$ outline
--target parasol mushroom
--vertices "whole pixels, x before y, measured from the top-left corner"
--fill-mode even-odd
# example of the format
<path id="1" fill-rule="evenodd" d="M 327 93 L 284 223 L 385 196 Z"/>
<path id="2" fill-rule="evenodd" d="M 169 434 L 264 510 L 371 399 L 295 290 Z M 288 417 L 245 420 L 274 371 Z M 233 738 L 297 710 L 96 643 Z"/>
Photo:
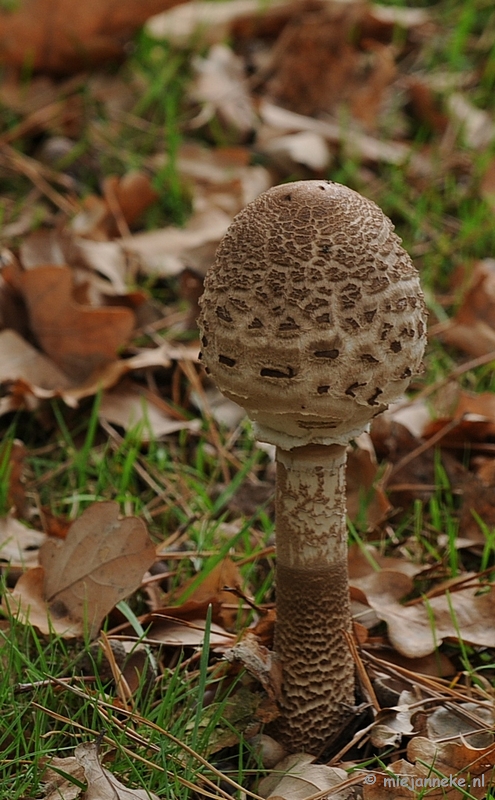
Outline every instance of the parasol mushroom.
<path id="1" fill-rule="evenodd" d="M 413 375 L 421 372 L 426 339 L 426 310 L 417 272 L 394 232 L 392 223 L 374 203 L 348 188 L 329 181 L 313 180 L 272 187 L 238 213 L 218 247 L 215 262 L 206 277 L 199 321 L 202 357 L 209 373 L 226 396 L 243 406 L 254 424 L 257 439 L 276 445 L 277 475 L 276 502 L 276 576 L 277 618 L 274 647 L 283 669 L 279 736 L 293 749 L 320 749 L 340 726 L 354 703 L 354 666 L 344 634 L 351 626 L 348 582 L 345 483 L 346 448 L 351 440 L 365 430 L 372 419 L 403 395 Z"/>

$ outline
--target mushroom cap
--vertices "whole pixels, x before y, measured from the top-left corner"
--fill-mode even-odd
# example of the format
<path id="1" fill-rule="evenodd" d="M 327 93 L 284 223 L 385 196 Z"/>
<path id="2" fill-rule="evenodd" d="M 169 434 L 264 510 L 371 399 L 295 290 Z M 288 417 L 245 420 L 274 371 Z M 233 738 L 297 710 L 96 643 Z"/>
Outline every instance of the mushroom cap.
<path id="1" fill-rule="evenodd" d="M 223 393 L 245 408 L 255 425 L 258 438 L 287 449 L 310 443 L 345 444 L 365 429 L 372 418 L 403 394 L 412 376 L 421 372 L 426 339 L 426 310 L 417 272 L 388 219 L 376 204 L 347 187 L 329 181 L 313 180 L 274 186 L 245 207 L 234 219 L 218 247 L 215 260 L 206 277 L 199 320 L 203 363 Z"/>

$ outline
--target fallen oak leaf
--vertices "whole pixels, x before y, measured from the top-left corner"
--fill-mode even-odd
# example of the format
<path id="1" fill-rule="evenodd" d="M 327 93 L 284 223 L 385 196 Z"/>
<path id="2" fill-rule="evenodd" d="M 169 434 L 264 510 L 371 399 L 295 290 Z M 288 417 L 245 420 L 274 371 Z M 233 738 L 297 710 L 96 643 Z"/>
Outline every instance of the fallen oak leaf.
<path id="1" fill-rule="evenodd" d="M 451 707 L 440 706 L 428 714 L 426 721 L 426 730 L 430 741 L 440 742 L 449 740 L 451 741 L 462 736 L 464 743 L 476 748 L 492 747 L 493 741 L 494 713 L 490 702 L 485 704 L 471 702 L 457 704 Z"/>
<path id="2" fill-rule="evenodd" d="M 20 380 L 43 391 L 60 390 L 69 389 L 71 385 L 70 379 L 48 358 L 26 341 L 15 331 L 11 329 L 0 330 L 0 348 L 2 355 L 0 362 L 0 383 L 5 384 L 15 381 Z"/>
<path id="3" fill-rule="evenodd" d="M 71 0 L 24 0 L 13 4 L 2 4 L 0 11 L 0 47 L 3 62 L 22 69 L 28 58 L 31 70 L 60 74 L 69 74 L 102 62 L 124 58 L 126 44 L 149 17 L 174 5 L 177 0 L 128 0 L 124 3 L 114 0 L 87 0 L 83 3 L 75 3 Z"/>
<path id="4" fill-rule="evenodd" d="M 404 606 L 398 601 L 412 591 L 413 583 L 409 576 L 399 572 L 385 569 L 360 579 L 357 591 L 362 593 L 379 618 L 387 623 L 389 640 L 398 652 L 410 658 L 418 658 L 434 652 L 444 639 L 458 640 L 460 636 L 465 643 L 488 647 L 495 647 L 495 632 L 485 621 L 493 618 L 495 611 L 495 587 L 491 586 L 482 592 L 479 587 L 471 587 L 429 598 L 425 601 L 412 605 Z"/>
<path id="5" fill-rule="evenodd" d="M 0 382 L 9 386 L 9 394 L 0 400 L 0 415 L 22 408 L 33 409 L 39 401 L 59 396 L 69 407 L 76 408 L 81 399 L 95 395 L 98 391 L 111 388 L 125 375 L 136 370 L 141 370 L 150 367 L 160 367 L 169 368 L 174 360 L 198 360 L 198 345 L 174 345 L 166 341 L 158 347 L 147 348 L 129 358 L 116 359 L 96 369 L 81 383 L 73 382 L 57 368 L 53 362 L 25 341 L 14 330 L 0 331 L 0 349 L 3 357 L 0 361 Z M 196 421 L 192 420 L 190 426 L 194 428 Z"/>
<path id="6" fill-rule="evenodd" d="M 73 776 L 79 782 L 85 779 L 88 787 L 84 793 L 84 800 L 158 800 L 157 795 L 149 791 L 140 789 L 130 789 L 125 786 L 108 770 L 101 765 L 98 753 L 98 747 L 96 743 L 87 742 L 80 744 L 75 748 L 73 757 L 61 758 L 54 757 L 48 766 L 45 775 L 50 781 L 49 787 L 54 790 L 50 797 L 69 798 L 69 794 L 66 795 L 66 791 L 72 791 L 70 797 L 74 799 L 80 795 L 80 789 L 66 780 L 61 782 L 60 775 Z M 78 788 L 75 794 L 73 789 Z"/>
<path id="7" fill-rule="evenodd" d="M 469 786 L 466 778 L 471 778 L 484 776 L 486 781 L 480 781 L 475 784 L 471 783 L 470 791 L 477 797 L 484 796 L 488 786 L 492 783 L 495 770 L 495 744 L 491 743 L 488 747 L 476 748 L 463 741 L 447 741 L 436 743 L 425 737 L 417 736 L 410 741 L 407 750 L 407 758 L 418 765 L 434 765 L 435 769 L 447 776 L 452 774 L 458 776 L 463 774 L 466 779 L 465 787 Z"/>
<path id="8" fill-rule="evenodd" d="M 461 741 L 436 743 L 424 737 L 417 736 L 410 741 L 407 750 L 407 760 L 402 759 L 395 761 L 387 773 L 374 771 L 367 774 L 364 781 L 364 800 L 385 800 L 407 798 L 411 800 L 423 796 L 436 800 L 443 798 L 450 800 L 463 800 L 468 797 L 481 799 L 486 796 L 493 782 L 495 758 L 495 744 L 485 748 L 474 748 Z"/>
<path id="9" fill-rule="evenodd" d="M 134 313 L 128 308 L 112 306 L 95 308 L 77 303 L 72 296 L 72 271 L 66 266 L 41 266 L 23 273 L 20 282 L 22 291 L 28 310 L 31 327 L 42 349 L 62 371 L 75 380 L 82 381 L 89 377 L 94 370 L 114 360 L 118 351 L 129 339 L 135 323 Z"/>
<path id="10" fill-rule="evenodd" d="M 65 540 L 48 539 L 39 550 L 39 567 L 29 570 L 21 576 L 8 600 L 10 612 L 47 633 L 53 630 L 67 637 L 82 635 L 87 628 L 92 639 L 98 634 L 102 621 L 115 605 L 138 588 L 145 573 L 155 559 L 155 549 L 144 522 L 136 517 L 118 518 L 119 508 L 116 502 L 93 503 L 71 526 Z"/>
<path id="11" fill-rule="evenodd" d="M 451 345 L 475 357 L 488 353 L 495 349 L 495 259 L 487 258 L 476 263 L 470 272 L 469 283 L 461 304 L 455 316 L 441 334 L 442 340 Z"/>
<path id="12" fill-rule="evenodd" d="M 337 786 L 345 782 L 348 777 L 347 773 L 342 769 L 314 763 L 314 756 L 304 753 L 296 753 L 286 757 L 274 767 L 273 773 L 260 781 L 258 792 L 264 798 L 276 800 L 302 800 L 313 795 L 322 794 L 324 790 L 328 790 L 333 800 L 346 800 L 354 795 L 352 787 L 348 786 L 340 791 L 331 791 Z"/>
<path id="13" fill-rule="evenodd" d="M 93 743 L 84 743 L 77 746 L 74 751 L 75 758 L 83 768 L 88 785 L 85 795 L 85 800 L 160 800 L 156 794 L 142 789 L 130 789 L 126 787 L 109 771 L 100 764 L 97 745 Z"/>
<path id="14" fill-rule="evenodd" d="M 99 409 L 99 418 L 120 426 L 126 430 L 134 429 L 141 442 L 148 442 L 152 439 L 157 441 L 169 434 L 183 429 L 197 430 L 201 424 L 200 420 L 174 419 L 159 406 L 159 398 L 154 398 L 151 394 L 146 396 L 139 385 L 130 381 L 126 381 L 111 390 L 103 393 Z"/>
<path id="15" fill-rule="evenodd" d="M 54 756 L 46 767 L 43 773 L 44 790 L 48 793 L 43 798 L 43 800 L 77 800 L 81 797 L 82 787 L 84 780 L 84 770 L 77 760 L 72 756 L 63 758 Z"/>
<path id="16" fill-rule="evenodd" d="M 0 561 L 8 561 L 13 565 L 30 565 L 37 562 L 37 550 L 46 541 L 46 535 L 25 525 L 10 515 L 0 519 Z"/>

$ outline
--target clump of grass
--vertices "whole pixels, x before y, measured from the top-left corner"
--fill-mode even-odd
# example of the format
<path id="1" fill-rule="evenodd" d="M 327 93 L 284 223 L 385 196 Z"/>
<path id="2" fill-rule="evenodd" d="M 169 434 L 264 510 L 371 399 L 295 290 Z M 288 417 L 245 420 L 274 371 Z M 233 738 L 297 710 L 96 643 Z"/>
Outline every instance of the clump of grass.
<path id="1" fill-rule="evenodd" d="M 184 797 L 190 787 L 199 793 L 213 790 L 228 798 L 225 790 L 219 788 L 221 772 L 200 755 L 208 750 L 219 729 L 228 699 L 228 693 L 218 696 L 206 706 L 204 702 L 207 691 L 217 684 L 209 666 L 209 652 L 207 642 L 196 671 L 189 672 L 180 658 L 175 668 L 167 669 L 150 691 L 145 673 L 130 705 L 126 708 L 112 700 L 112 683 L 101 678 L 99 661 L 90 655 L 89 643 L 69 643 L 56 636 L 42 637 L 30 626 L 22 626 L 13 620 L 8 628 L 0 631 L 1 648 L 0 701 L 2 705 L 2 718 L 0 722 L 0 746 L 2 754 L 2 768 L 0 772 L 0 790 L 3 796 L 16 800 L 41 793 L 46 780 L 45 767 L 52 757 L 72 756 L 74 747 L 80 742 L 102 740 L 101 752 L 107 767 L 131 788 L 144 788 L 166 797 L 175 792 Z M 82 669 L 83 660 L 87 662 L 84 676 Z"/>

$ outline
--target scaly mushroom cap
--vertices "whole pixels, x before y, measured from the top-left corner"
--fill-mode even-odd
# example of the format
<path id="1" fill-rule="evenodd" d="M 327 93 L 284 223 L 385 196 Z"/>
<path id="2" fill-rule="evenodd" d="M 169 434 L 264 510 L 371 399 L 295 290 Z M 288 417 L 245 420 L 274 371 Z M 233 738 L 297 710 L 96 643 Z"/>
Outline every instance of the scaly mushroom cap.
<path id="1" fill-rule="evenodd" d="M 370 420 L 403 394 L 412 375 L 422 371 L 422 359 L 426 342 L 426 312 L 417 272 L 393 230 L 393 225 L 376 204 L 348 188 L 332 182 L 313 180 L 275 186 L 262 194 L 235 217 L 218 248 L 215 261 L 206 278 L 199 321 L 204 364 L 223 393 L 244 407 L 256 425 L 258 438 L 288 449 L 307 443 L 344 444 L 364 430 Z"/>

